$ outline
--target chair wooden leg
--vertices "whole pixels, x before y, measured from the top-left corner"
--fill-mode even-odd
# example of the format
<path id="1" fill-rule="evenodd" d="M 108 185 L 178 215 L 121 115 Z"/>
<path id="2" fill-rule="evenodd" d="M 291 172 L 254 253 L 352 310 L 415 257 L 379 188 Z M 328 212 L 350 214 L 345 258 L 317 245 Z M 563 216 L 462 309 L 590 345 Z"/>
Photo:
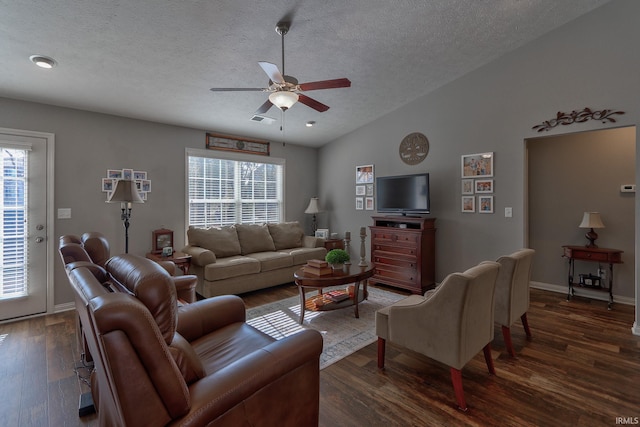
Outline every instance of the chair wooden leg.
<path id="1" fill-rule="evenodd" d="M 483 349 L 483 351 L 485 359 L 488 369 L 490 373 L 491 374 L 495 375 L 495 370 L 493 361 L 491 353 L 491 345 L 489 342 Z"/>
<path id="2" fill-rule="evenodd" d="M 529 326 L 526 312 L 521 316 L 521 320 L 528 340 L 531 340 L 532 336 Z"/>
<path id="3" fill-rule="evenodd" d="M 450 370 L 452 382 L 457 402 L 459 409 L 463 411 L 467 411 L 467 405 L 465 400 L 462 382 L 462 377 L 461 370 L 456 369 L 451 366 Z"/>
<path id="4" fill-rule="evenodd" d="M 516 357 L 516 354 L 514 349 L 513 346 L 510 333 L 510 328 L 506 326 L 502 325 L 502 331 L 506 347 L 509 353 L 512 357 Z"/>
<path id="5" fill-rule="evenodd" d="M 384 368 L 386 340 L 382 338 L 378 337 L 378 368 L 380 369 Z"/>

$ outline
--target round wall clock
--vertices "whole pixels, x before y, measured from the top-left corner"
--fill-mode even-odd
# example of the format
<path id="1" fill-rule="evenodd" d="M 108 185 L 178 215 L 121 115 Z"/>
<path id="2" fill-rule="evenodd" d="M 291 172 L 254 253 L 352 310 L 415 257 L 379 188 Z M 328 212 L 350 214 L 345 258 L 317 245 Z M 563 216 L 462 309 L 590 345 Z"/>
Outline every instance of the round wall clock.
<path id="1" fill-rule="evenodd" d="M 420 164 L 427 156 L 429 151 L 429 141 L 424 134 L 416 132 L 408 135 L 402 140 L 399 146 L 399 154 L 402 161 L 407 164 L 412 165 Z"/>

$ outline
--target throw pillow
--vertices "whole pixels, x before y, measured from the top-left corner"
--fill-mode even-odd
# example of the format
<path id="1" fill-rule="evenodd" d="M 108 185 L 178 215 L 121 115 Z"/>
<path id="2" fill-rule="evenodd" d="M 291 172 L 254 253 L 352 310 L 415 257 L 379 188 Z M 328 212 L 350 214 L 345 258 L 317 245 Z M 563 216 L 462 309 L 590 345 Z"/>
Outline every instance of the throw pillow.
<path id="1" fill-rule="evenodd" d="M 220 227 L 202 228 L 190 227 L 188 231 L 188 240 L 190 245 L 201 247 L 212 251 L 218 259 L 219 258 L 240 255 L 241 251 L 240 244 L 235 226 L 227 226 L 225 227 Z"/>
<path id="2" fill-rule="evenodd" d="M 256 224 L 238 224 L 236 227 L 242 255 L 259 252 L 275 251 L 275 246 L 267 226 L 263 224 L 262 225 Z"/>
<path id="3" fill-rule="evenodd" d="M 301 247 L 303 243 L 304 232 L 297 221 L 293 222 L 289 222 L 268 224 L 269 231 L 273 240 L 276 250 L 280 250 L 285 249 Z"/>

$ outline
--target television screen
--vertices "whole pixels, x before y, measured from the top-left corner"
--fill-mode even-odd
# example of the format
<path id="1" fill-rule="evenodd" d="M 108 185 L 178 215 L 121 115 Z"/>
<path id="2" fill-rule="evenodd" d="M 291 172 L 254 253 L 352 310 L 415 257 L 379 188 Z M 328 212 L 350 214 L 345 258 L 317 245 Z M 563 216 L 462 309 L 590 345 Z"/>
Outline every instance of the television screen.
<path id="1" fill-rule="evenodd" d="M 430 213 L 429 178 L 429 173 L 421 174 L 384 177 L 378 177 L 376 180 L 376 199 L 378 212 L 414 213 Z"/>

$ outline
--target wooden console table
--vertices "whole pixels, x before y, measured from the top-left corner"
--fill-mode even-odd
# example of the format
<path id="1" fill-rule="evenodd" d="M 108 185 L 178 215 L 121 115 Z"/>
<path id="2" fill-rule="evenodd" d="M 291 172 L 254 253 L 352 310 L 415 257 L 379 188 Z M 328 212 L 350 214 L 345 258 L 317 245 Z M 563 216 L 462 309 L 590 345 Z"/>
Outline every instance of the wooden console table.
<path id="1" fill-rule="evenodd" d="M 568 246 L 563 246 L 564 253 L 563 257 L 567 258 L 569 263 L 568 280 L 569 292 L 568 290 L 567 301 L 570 301 L 572 296 L 575 295 L 575 286 L 585 287 L 584 288 L 604 291 L 608 291 L 609 297 L 608 309 L 612 309 L 613 299 L 613 295 L 612 291 L 613 285 L 613 264 L 620 264 L 623 262 L 621 259 L 622 250 L 606 248 L 594 248 L 582 246 Z M 600 283 L 596 286 L 588 286 L 574 282 L 575 274 L 575 260 L 609 264 L 608 277 L 608 286 L 603 286 L 604 284 Z"/>
<path id="2" fill-rule="evenodd" d="M 162 254 L 148 253 L 146 254 L 146 258 L 150 259 L 157 262 L 164 261 L 172 261 L 177 267 L 181 268 L 184 274 L 188 275 L 191 264 L 191 260 L 192 256 L 188 254 L 176 251 L 169 256 L 162 256 Z"/>

